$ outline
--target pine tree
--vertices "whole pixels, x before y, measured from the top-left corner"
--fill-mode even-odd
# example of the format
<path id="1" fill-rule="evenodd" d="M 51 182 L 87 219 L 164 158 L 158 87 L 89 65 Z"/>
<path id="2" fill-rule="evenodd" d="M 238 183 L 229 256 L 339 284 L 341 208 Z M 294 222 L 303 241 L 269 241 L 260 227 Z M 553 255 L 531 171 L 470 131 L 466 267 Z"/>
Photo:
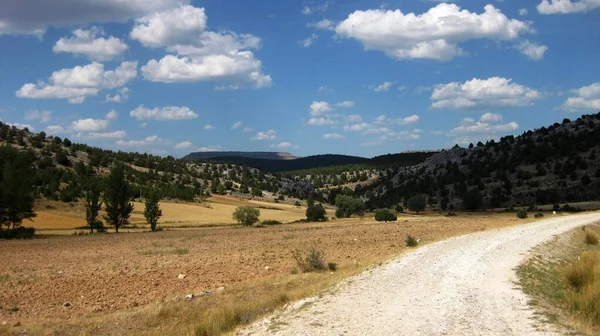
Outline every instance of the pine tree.
<path id="1" fill-rule="evenodd" d="M 86 189 L 84 192 L 84 198 L 86 213 L 86 222 L 90 228 L 90 232 L 93 233 L 95 228 L 96 229 L 101 232 L 102 228 L 102 223 L 98 219 L 98 213 L 101 208 L 102 203 L 100 199 L 100 190 L 98 180 L 95 178 L 89 178 L 86 184 Z"/>
<path id="2" fill-rule="evenodd" d="M 144 215 L 147 222 L 151 227 L 151 231 L 156 231 L 159 218 L 163 215 L 159 205 L 160 197 L 158 190 L 154 189 L 150 189 L 146 197 Z"/>
<path id="3" fill-rule="evenodd" d="M 106 208 L 107 215 L 105 219 L 110 225 L 114 226 L 117 233 L 120 227 L 129 223 L 129 218 L 133 209 L 133 204 L 129 203 L 129 199 L 131 194 L 131 189 L 128 183 L 125 179 L 125 169 L 124 165 L 119 163 L 114 166 L 106 180 L 105 186 L 104 201 Z"/>

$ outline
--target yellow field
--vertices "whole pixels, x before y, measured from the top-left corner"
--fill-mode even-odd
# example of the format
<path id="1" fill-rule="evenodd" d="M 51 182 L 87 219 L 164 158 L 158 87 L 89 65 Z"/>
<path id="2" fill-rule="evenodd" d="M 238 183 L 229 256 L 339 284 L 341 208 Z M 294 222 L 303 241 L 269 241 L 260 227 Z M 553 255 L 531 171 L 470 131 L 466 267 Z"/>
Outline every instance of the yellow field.
<path id="1" fill-rule="evenodd" d="M 161 202 L 160 206 L 163 212 L 159 225 L 165 227 L 187 227 L 235 224 L 232 215 L 236 208 L 242 206 L 250 206 L 260 208 L 260 220 L 277 220 L 283 222 L 291 222 L 305 218 L 306 207 L 297 207 L 291 204 L 279 203 L 274 203 L 258 200 L 251 200 L 229 196 L 214 196 L 201 203 L 181 203 Z M 37 217 L 30 222 L 24 222 L 24 226 L 32 226 L 40 230 L 71 230 L 81 227 L 86 226 L 84 204 L 76 204 L 72 206 L 63 203 L 46 201 L 36 207 Z M 131 218 L 131 224 L 136 227 L 147 225 L 143 215 L 144 204 L 140 202 L 133 202 L 134 208 Z M 334 217 L 334 211 L 328 208 L 328 217 Z M 102 211 L 100 217 L 105 216 Z"/>

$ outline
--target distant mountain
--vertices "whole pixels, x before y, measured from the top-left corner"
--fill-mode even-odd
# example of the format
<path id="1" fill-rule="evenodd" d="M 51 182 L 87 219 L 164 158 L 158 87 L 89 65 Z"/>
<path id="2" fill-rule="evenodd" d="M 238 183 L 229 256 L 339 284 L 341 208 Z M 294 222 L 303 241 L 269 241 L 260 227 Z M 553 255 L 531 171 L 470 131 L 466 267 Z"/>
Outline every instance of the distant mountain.
<path id="1" fill-rule="evenodd" d="M 217 151 L 215 152 L 197 152 L 191 153 L 183 158 L 191 161 L 202 160 L 207 160 L 225 158 L 245 158 L 252 159 L 275 160 L 294 160 L 299 157 L 294 156 L 287 152 L 252 152 L 230 151 Z"/>

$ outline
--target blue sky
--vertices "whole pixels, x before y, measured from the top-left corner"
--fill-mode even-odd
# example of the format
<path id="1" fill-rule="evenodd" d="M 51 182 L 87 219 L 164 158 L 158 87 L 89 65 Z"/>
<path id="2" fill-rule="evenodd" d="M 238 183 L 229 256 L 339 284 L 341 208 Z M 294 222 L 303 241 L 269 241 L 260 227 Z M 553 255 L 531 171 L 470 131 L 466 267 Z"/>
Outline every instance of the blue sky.
<path id="1" fill-rule="evenodd" d="M 437 1 L 263 1 L 115 0 L 57 0 L 49 4 L 44 0 L 0 1 L 0 117 L 2 121 L 105 148 L 181 156 L 193 151 L 219 150 L 286 151 L 302 156 L 324 153 L 336 153 L 367 156 L 411 150 L 444 148 L 512 134 L 600 110 L 600 0 L 460 1 L 445 3 Z"/>

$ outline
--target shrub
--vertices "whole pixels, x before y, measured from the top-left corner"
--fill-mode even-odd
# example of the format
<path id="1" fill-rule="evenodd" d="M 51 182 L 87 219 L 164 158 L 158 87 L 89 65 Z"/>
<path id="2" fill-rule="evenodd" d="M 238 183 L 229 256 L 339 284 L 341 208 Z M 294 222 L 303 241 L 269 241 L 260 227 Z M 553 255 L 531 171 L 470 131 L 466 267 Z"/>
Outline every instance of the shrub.
<path id="1" fill-rule="evenodd" d="M 301 202 L 299 201 L 295 201 L 294 205 L 298 207 L 300 207 L 301 206 Z"/>
<path id="2" fill-rule="evenodd" d="M 241 224 L 245 226 L 251 226 L 258 222 L 260 214 L 259 210 L 255 208 L 246 206 L 247 207 L 237 207 L 233 214 L 233 218 Z"/>
<path id="3" fill-rule="evenodd" d="M 20 226 L 14 229 L 0 230 L 0 238 L 5 239 L 32 239 L 35 235 L 35 228 L 31 227 L 24 227 Z"/>
<path id="4" fill-rule="evenodd" d="M 354 215 L 362 216 L 364 211 L 365 207 L 364 201 L 360 198 L 355 198 L 350 196 L 342 195 L 337 195 L 335 200 L 336 210 L 336 218 L 348 218 Z"/>
<path id="5" fill-rule="evenodd" d="M 418 214 L 420 213 L 418 212 L 424 211 L 426 207 L 426 197 L 423 195 L 417 195 L 410 197 L 408 200 L 408 206 L 409 210 L 414 211 Z"/>
<path id="6" fill-rule="evenodd" d="M 326 215 L 326 211 L 322 204 L 316 204 L 316 206 L 313 202 L 313 204 L 309 205 L 306 211 L 306 217 L 308 222 L 323 222 L 327 220 Z"/>
<path id="7" fill-rule="evenodd" d="M 481 194 L 476 190 L 472 190 L 468 192 L 463 196 L 463 205 L 466 210 L 475 211 L 475 210 L 479 210 L 483 205 L 483 198 Z"/>
<path id="8" fill-rule="evenodd" d="M 418 240 L 414 237 L 410 235 L 409 235 L 405 238 L 405 242 L 408 247 L 416 247 L 418 244 Z"/>
<path id="9" fill-rule="evenodd" d="M 540 218 L 544 217 L 544 214 L 540 212 L 541 213 L 536 213 L 534 216 L 534 218 Z"/>
<path id="10" fill-rule="evenodd" d="M 516 216 L 521 219 L 526 219 L 528 216 L 528 214 L 526 210 L 525 209 L 521 209 L 517 212 Z"/>
<path id="11" fill-rule="evenodd" d="M 279 195 L 278 199 L 276 200 L 282 201 L 286 200 L 285 199 L 284 195 Z"/>
<path id="12" fill-rule="evenodd" d="M 449 212 L 444 216 L 449 217 L 453 217 L 457 216 L 457 214 L 453 212 Z"/>
<path id="13" fill-rule="evenodd" d="M 404 212 L 404 208 L 400 205 L 398 205 L 395 207 L 395 211 L 398 213 L 400 213 Z"/>
<path id="14" fill-rule="evenodd" d="M 279 221 L 275 220 L 264 220 L 266 221 L 262 221 L 261 224 L 266 225 L 278 225 L 283 224 Z"/>
<path id="15" fill-rule="evenodd" d="M 386 209 L 377 210 L 377 211 L 375 215 L 375 219 L 378 221 L 382 221 L 386 222 L 391 221 L 395 221 L 397 220 L 397 216 L 393 213 L 387 209 Z"/>
<path id="16" fill-rule="evenodd" d="M 296 262 L 299 268 L 305 273 L 316 271 L 323 271 L 327 269 L 324 259 L 326 254 L 313 247 L 307 256 L 304 258 L 298 250 L 294 251 L 292 255 Z"/>
<path id="17" fill-rule="evenodd" d="M 337 263 L 331 262 L 329 262 L 328 265 L 328 269 L 331 271 L 336 271 L 338 267 Z"/>
<path id="18" fill-rule="evenodd" d="M 585 238 L 585 240 L 586 244 L 591 245 L 598 245 L 599 241 L 599 238 L 595 233 L 591 232 L 587 232 Z"/>

